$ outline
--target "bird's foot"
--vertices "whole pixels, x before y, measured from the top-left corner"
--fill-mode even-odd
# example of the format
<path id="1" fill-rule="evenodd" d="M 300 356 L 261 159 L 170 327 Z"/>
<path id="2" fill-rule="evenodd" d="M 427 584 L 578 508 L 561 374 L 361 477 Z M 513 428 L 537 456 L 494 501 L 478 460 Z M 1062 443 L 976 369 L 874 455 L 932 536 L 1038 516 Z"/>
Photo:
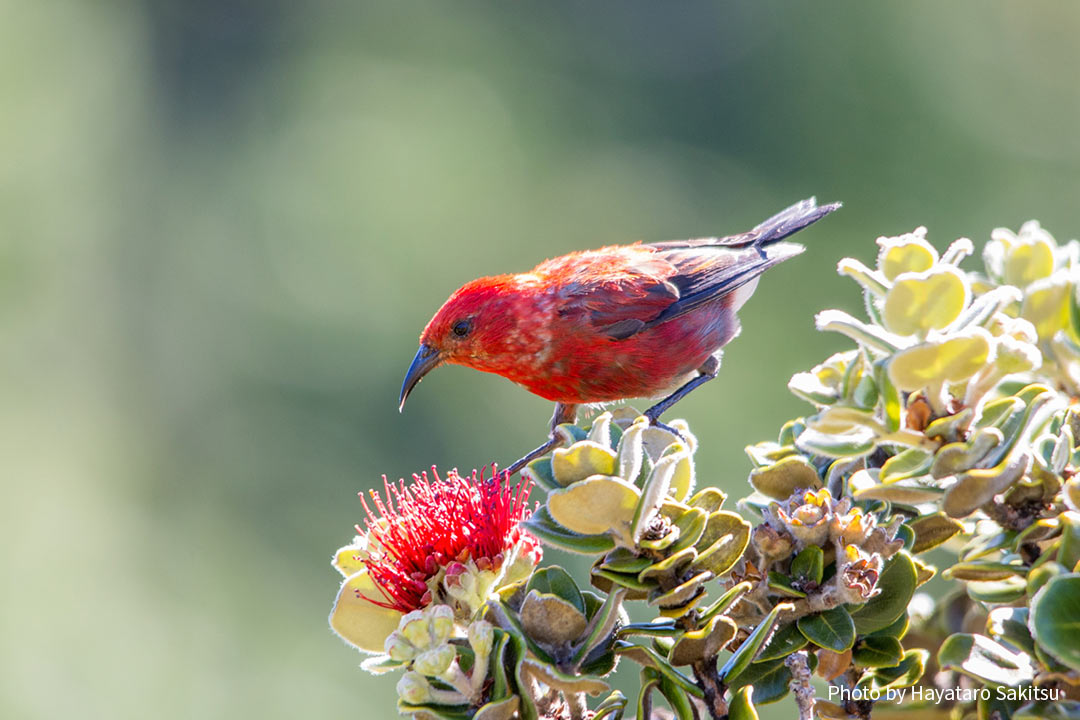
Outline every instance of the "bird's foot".
<path id="1" fill-rule="evenodd" d="M 647 411 L 644 415 L 649 421 L 650 426 L 664 430 L 671 433 L 677 437 L 684 443 L 686 442 L 685 436 L 676 428 L 660 421 L 658 417 L 652 414 Z"/>
<path id="2" fill-rule="evenodd" d="M 551 436 L 549 440 L 510 465 L 506 470 L 511 476 L 518 472 L 535 459 L 541 457 L 562 444 L 562 438 L 558 436 Z"/>

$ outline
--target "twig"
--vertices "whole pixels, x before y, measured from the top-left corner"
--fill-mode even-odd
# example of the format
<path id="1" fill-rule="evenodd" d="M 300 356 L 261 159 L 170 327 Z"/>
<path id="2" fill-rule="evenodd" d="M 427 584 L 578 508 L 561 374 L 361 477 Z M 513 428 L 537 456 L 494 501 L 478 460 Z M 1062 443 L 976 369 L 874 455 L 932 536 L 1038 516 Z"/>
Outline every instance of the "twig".
<path id="1" fill-rule="evenodd" d="M 816 700 L 814 688 L 811 682 L 811 671 L 808 664 L 807 651 L 794 652 L 785 659 L 785 664 L 791 672 L 792 677 L 789 686 L 794 696 L 799 712 L 799 720 L 812 720 L 814 716 L 814 709 Z"/>

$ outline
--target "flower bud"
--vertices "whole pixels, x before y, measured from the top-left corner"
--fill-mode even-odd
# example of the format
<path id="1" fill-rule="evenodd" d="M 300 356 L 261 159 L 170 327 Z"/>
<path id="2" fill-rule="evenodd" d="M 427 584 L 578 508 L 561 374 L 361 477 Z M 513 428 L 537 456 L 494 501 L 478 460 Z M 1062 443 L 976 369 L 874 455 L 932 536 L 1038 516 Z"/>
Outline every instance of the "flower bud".
<path id="1" fill-rule="evenodd" d="M 773 559 L 779 559 L 789 556 L 794 547 L 794 541 L 788 533 L 776 530 L 766 523 L 755 527 L 752 534 L 752 541 L 755 547 L 764 558 Z"/>
<path id="2" fill-rule="evenodd" d="M 875 516 L 863 514 L 860 508 L 856 507 L 842 515 L 835 515 L 832 519 L 830 526 L 830 537 L 835 540 L 840 540 L 843 545 L 853 544 L 858 545 L 864 542 L 876 525 Z"/>
<path id="3" fill-rule="evenodd" d="M 411 671 L 407 671 L 399 680 L 396 687 L 400 699 L 404 702 L 411 705 L 419 705 L 429 701 L 431 697 L 431 687 L 427 679 L 418 673 Z"/>
<path id="4" fill-rule="evenodd" d="M 405 637 L 401 632 L 395 631 L 388 636 L 384 644 L 384 652 L 394 660 L 401 662 L 406 662 L 410 660 L 414 657 L 416 652 L 414 647 Z"/>
<path id="5" fill-rule="evenodd" d="M 880 556 L 873 554 L 866 554 L 853 545 L 849 545 L 844 548 L 844 556 L 840 574 L 840 581 L 839 586 L 850 598 L 848 602 L 864 602 L 881 591 L 876 586 L 883 564 Z"/>
<path id="6" fill-rule="evenodd" d="M 782 508 L 777 508 L 776 516 L 796 540 L 805 545 L 821 545 L 827 540 L 832 516 L 832 499 L 827 489 L 816 491 L 806 491 L 801 498 L 797 495 L 790 500 L 788 505 L 790 514 Z"/>
<path id="7" fill-rule="evenodd" d="M 416 610 L 404 615 L 399 626 L 399 631 L 415 648 L 422 649 L 429 647 L 431 643 L 430 634 L 430 624 L 424 612 L 420 610 Z"/>
<path id="8" fill-rule="evenodd" d="M 452 634 L 454 625 L 454 613 L 452 608 L 446 605 L 437 605 L 429 608 L 430 616 L 430 631 L 433 644 L 440 644 L 445 642 Z"/>
<path id="9" fill-rule="evenodd" d="M 477 620 L 469 625 L 468 632 L 468 638 L 470 645 L 478 657 L 489 655 L 492 649 L 494 641 L 494 629 L 490 622 L 482 620 Z"/>
<path id="10" fill-rule="evenodd" d="M 430 677 L 439 677 L 448 670 L 456 655 L 454 647 L 449 644 L 444 644 L 438 647 L 425 651 L 417 656 L 413 663 L 413 669 L 422 675 Z"/>

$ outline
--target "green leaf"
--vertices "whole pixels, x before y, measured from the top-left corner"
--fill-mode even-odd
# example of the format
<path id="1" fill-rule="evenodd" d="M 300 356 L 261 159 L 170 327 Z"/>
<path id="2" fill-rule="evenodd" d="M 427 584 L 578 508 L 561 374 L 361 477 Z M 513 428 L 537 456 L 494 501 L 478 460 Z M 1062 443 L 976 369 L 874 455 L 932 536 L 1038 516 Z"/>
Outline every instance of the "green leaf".
<path id="1" fill-rule="evenodd" d="M 754 585 L 748 581 L 744 581 L 729 589 L 718 599 L 706 609 L 701 612 L 699 616 L 701 621 L 706 621 L 714 615 L 718 613 L 722 613 L 748 592 Z"/>
<path id="2" fill-rule="evenodd" d="M 649 604 L 658 606 L 663 610 L 682 610 L 677 615 L 685 614 L 704 597 L 704 583 L 713 578 L 712 572 L 705 571 L 691 577 L 672 589 L 663 592 L 660 588 L 655 589 L 649 596 Z"/>
<path id="3" fill-rule="evenodd" d="M 594 419 L 588 432 L 587 439 L 600 445 L 605 447 L 614 448 L 617 442 L 618 438 L 613 436 L 612 428 L 621 433 L 618 427 L 612 423 L 612 412 L 604 412 Z"/>
<path id="4" fill-rule="evenodd" d="M 637 574 L 619 573 L 606 570 L 601 566 L 593 568 L 591 572 L 592 584 L 606 593 L 613 588 L 606 583 L 597 582 L 597 578 L 602 578 L 616 585 L 646 594 L 655 588 L 654 583 L 642 582 L 638 579 Z M 639 595 L 634 599 L 641 599 L 645 595 Z"/>
<path id="5" fill-rule="evenodd" d="M 611 690 L 607 683 L 597 678 L 585 676 L 577 676 L 565 673 L 548 663 L 526 658 L 521 662 L 522 670 L 526 676 L 537 679 L 549 686 L 567 694 L 580 693 L 596 696 Z"/>
<path id="6" fill-rule="evenodd" d="M 979 582 L 1002 580 L 1019 575 L 1026 575 L 1027 567 L 1019 563 L 1011 563 L 988 561 L 976 561 L 957 563 L 948 568 L 943 574 L 944 578 L 959 580 Z"/>
<path id="7" fill-rule="evenodd" d="M 754 691 L 753 695 L 755 704 L 759 706 L 775 702 L 782 699 L 788 694 L 791 677 L 790 671 L 786 666 L 783 658 L 766 661 L 752 663 L 745 671 L 741 673 L 732 687 L 733 691 L 743 688 L 753 687 Z"/>
<path id="8" fill-rule="evenodd" d="M 828 434 L 809 429 L 800 435 L 796 442 L 796 446 L 805 452 L 835 458 L 864 456 L 872 452 L 876 446 L 876 436 L 873 431 L 865 428 L 850 433 L 838 434 Z"/>
<path id="9" fill-rule="evenodd" d="M 693 571 L 709 571 L 718 577 L 724 575 L 739 561 L 749 544 L 751 528 L 750 524 L 736 513 L 720 510 L 709 515 L 704 532 L 697 542 L 698 558 L 690 565 Z"/>
<path id="10" fill-rule="evenodd" d="M 592 720 L 606 720 L 609 718 L 616 720 L 622 718 L 624 711 L 628 704 L 627 698 L 622 692 L 615 690 L 602 702 L 595 709 L 595 713 Z"/>
<path id="11" fill-rule="evenodd" d="M 628 643 L 619 643 L 616 648 L 616 654 L 627 657 L 641 665 L 648 671 L 655 671 L 672 681 L 686 692 L 700 698 L 704 697 L 703 691 L 690 679 L 670 665 L 664 657 L 660 655 L 652 648 Z"/>
<path id="12" fill-rule="evenodd" d="M 767 578 L 767 584 L 770 589 L 788 597 L 801 598 L 806 598 L 806 593 L 791 586 L 794 579 L 779 572 L 769 571 Z"/>
<path id="13" fill-rule="evenodd" d="M 1034 597 L 1036 593 L 1052 579 L 1058 576 L 1069 574 L 1069 570 L 1055 561 L 1050 561 L 1034 568 L 1029 572 L 1027 580 L 1027 594 Z"/>
<path id="14" fill-rule="evenodd" d="M 613 531 L 621 536 L 627 534 L 640 498 L 640 492 L 635 486 L 619 478 L 600 475 L 594 475 L 549 494 L 546 506 L 551 517 L 559 524 L 573 532 L 585 535 L 598 535 Z"/>
<path id="15" fill-rule="evenodd" d="M 923 432 L 928 438 L 938 438 L 947 441 L 954 441 L 959 439 L 969 425 L 974 413 L 973 408 L 964 408 L 961 412 L 939 418 L 929 423 Z"/>
<path id="16" fill-rule="evenodd" d="M 478 709 L 472 720 L 510 720 L 516 717 L 520 703 L 520 697 L 513 695 L 502 699 L 486 703 Z"/>
<path id="17" fill-rule="evenodd" d="M 617 459 L 615 452 L 605 445 L 589 440 L 583 440 L 572 445 L 568 448 L 556 448 L 551 455 L 553 474 L 558 484 L 565 487 L 594 475 L 611 475 L 616 471 Z"/>
<path id="18" fill-rule="evenodd" d="M 789 603 L 781 603 L 776 605 L 725 663 L 718 673 L 721 681 L 729 684 L 744 670 L 748 667 L 772 631 L 776 623 L 780 613 L 792 610 L 794 606 Z"/>
<path id="19" fill-rule="evenodd" d="M 1025 653 L 1014 652 L 986 636 L 966 633 L 957 633 L 948 637 L 938 651 L 938 662 L 944 668 L 951 668 L 992 684 L 1012 686 L 1029 683 L 1034 679 L 1034 668 L 1030 657 Z"/>
<path id="20" fill-rule="evenodd" d="M 1057 557 L 1057 562 L 1070 569 L 1074 569 L 1080 561 L 1080 513 L 1072 510 L 1068 510 L 1059 516 L 1061 531 L 1061 541 Z"/>
<path id="21" fill-rule="evenodd" d="M 638 696 L 636 717 L 641 718 L 651 715 L 650 709 L 651 707 L 650 696 L 654 690 L 658 689 L 660 685 L 660 681 L 655 673 L 650 673 L 642 672 L 642 681 Z"/>
<path id="22" fill-rule="evenodd" d="M 794 395 L 815 405 L 829 405 L 839 400 L 838 390 L 825 384 L 817 375 L 811 372 L 801 372 L 793 375 L 788 384 L 788 388 Z"/>
<path id="23" fill-rule="evenodd" d="M 910 620 L 906 611 L 891 624 L 870 634 L 870 637 L 890 637 L 901 641 L 909 629 Z"/>
<path id="24" fill-rule="evenodd" d="M 1024 597 L 1027 592 L 1027 583 L 1025 579 L 1020 577 L 1011 577 L 1000 581 L 990 581 L 986 582 L 970 581 L 965 583 L 968 594 L 972 599 L 991 604 L 1004 604 L 1011 603 Z"/>
<path id="25" fill-rule="evenodd" d="M 490 693 L 491 697 L 504 697 L 510 690 L 510 681 L 507 674 L 508 650 L 510 643 L 509 633 L 497 628 L 495 631 L 496 639 L 490 661 L 492 684 Z"/>
<path id="26" fill-rule="evenodd" d="M 947 490 L 943 498 L 942 507 L 946 514 L 955 518 L 965 517 L 984 504 L 991 501 L 994 496 L 1005 491 L 1022 477 L 1028 466 L 1029 456 L 1026 451 L 1019 451 L 1008 456 L 994 467 L 971 469 L 959 475 L 957 482 Z"/>
<path id="27" fill-rule="evenodd" d="M 912 558 L 902 550 L 885 563 L 877 586 L 882 591 L 856 610 L 850 612 L 858 634 L 865 635 L 888 626 L 904 613 L 917 586 L 918 574 Z"/>
<path id="28" fill-rule="evenodd" d="M 619 442 L 617 453 L 618 457 L 618 475 L 632 483 L 636 483 L 645 462 L 643 446 L 643 433 L 648 422 L 643 419 L 629 427 L 623 434 Z"/>
<path id="29" fill-rule="evenodd" d="M 581 554 L 597 554 L 607 552 L 615 548 L 615 541 L 609 535 L 584 535 L 570 531 L 557 523 L 552 519 L 545 506 L 541 506 L 530 518 L 523 523 L 526 529 L 545 543 L 563 550 Z"/>
<path id="30" fill-rule="evenodd" d="M 556 565 L 538 569 L 530 578 L 525 589 L 526 594 L 533 591 L 545 594 L 553 595 L 570 604 L 579 612 L 584 614 L 586 610 L 584 598 L 580 590 L 573 579 L 567 571 Z"/>
<path id="31" fill-rule="evenodd" d="M 791 569 L 791 574 L 798 579 L 811 582 L 816 585 L 821 584 L 824 564 L 822 548 L 816 546 L 809 546 L 802 551 L 792 560 Z"/>
<path id="32" fill-rule="evenodd" d="M 547 646 L 566 646 L 577 640 L 586 628 L 587 622 L 585 614 L 570 603 L 555 595 L 532 590 L 527 593 L 519 614 L 522 626 L 529 639 Z"/>
<path id="33" fill-rule="evenodd" d="M 818 330 L 836 332 L 840 333 L 869 348 L 891 354 L 898 352 L 900 348 L 898 338 L 882 328 L 866 324 L 847 313 L 839 310 L 827 310 L 818 313 L 815 317 L 815 324 Z"/>
<path id="34" fill-rule="evenodd" d="M 855 639 L 855 625 L 848 611 L 842 607 L 837 607 L 817 614 L 805 616 L 798 620 L 798 629 L 805 637 L 817 646 L 837 652 L 842 652 L 852 647 Z"/>
<path id="35" fill-rule="evenodd" d="M 1005 641 L 1017 649 L 1030 654 L 1034 651 L 1034 642 L 1029 628 L 1030 610 L 1025 607 L 999 607 L 991 611 L 987 620 L 987 630 L 996 639 Z"/>
<path id="36" fill-rule="evenodd" d="M 945 542 L 964 529 L 963 523 L 948 517 L 942 512 L 921 516 L 907 523 L 915 533 L 915 541 L 911 552 L 918 554 L 931 549 Z"/>
<path id="37" fill-rule="evenodd" d="M 785 500 L 798 489 L 815 489 L 821 487 L 821 481 L 817 472 L 802 455 L 792 455 L 772 464 L 752 470 L 748 480 L 755 490 L 772 499 Z"/>
<path id="38" fill-rule="evenodd" d="M 728 716 L 729 720 L 759 720 L 759 716 L 753 704 L 752 697 L 754 690 L 753 686 L 748 686 L 736 691 L 729 706 L 729 711 Z"/>
<path id="39" fill-rule="evenodd" d="M 898 689 L 911 686 L 920 680 L 925 670 L 925 665 L 930 653 L 924 649 L 914 649 L 905 652 L 902 661 L 895 667 L 877 669 L 869 678 L 870 686 L 878 690 Z"/>
<path id="40" fill-rule="evenodd" d="M 550 456 L 545 456 L 529 463 L 521 472 L 522 479 L 528 480 L 530 479 L 546 491 L 554 490 L 561 487 L 555 479 L 552 469 L 552 462 Z"/>
<path id="41" fill-rule="evenodd" d="M 572 660 L 574 666 L 580 668 L 585 659 L 594 653 L 599 646 L 605 643 L 609 646 L 613 640 L 613 631 L 618 621 L 621 610 L 622 602 L 626 593 L 613 592 L 608 594 L 600 608 L 589 616 L 588 633 L 582 640 Z"/>
<path id="42" fill-rule="evenodd" d="M 727 498 L 727 494 L 715 487 L 706 487 L 696 493 L 689 499 L 688 504 L 692 507 L 697 507 L 711 513 L 721 509 Z"/>
<path id="43" fill-rule="evenodd" d="M 1015 719 L 1014 711 L 1019 708 L 1021 702 L 1017 700 L 1010 700 L 998 697 L 995 693 L 988 696 L 980 696 L 976 703 L 976 720 L 1011 720 Z"/>
<path id="44" fill-rule="evenodd" d="M 692 507 L 675 520 L 675 525 L 679 530 L 679 538 L 671 547 L 669 552 L 673 554 L 692 547 L 699 541 L 703 534 L 707 524 L 708 513 L 700 508 Z"/>
<path id="45" fill-rule="evenodd" d="M 780 626 L 762 649 L 757 658 L 756 663 L 783 658 L 805 647 L 808 642 L 807 638 L 800 632 L 795 621 Z"/>
<path id="46" fill-rule="evenodd" d="M 891 457 L 882 465 L 880 473 L 880 481 L 886 483 L 917 476 L 925 475 L 933 462 L 934 456 L 926 451 L 916 448 L 910 448 Z"/>
<path id="47" fill-rule="evenodd" d="M 874 373 L 876 382 L 879 388 L 884 414 L 885 427 L 891 432 L 895 432 L 900 429 L 901 405 L 900 393 L 890 379 L 887 370 L 887 359 L 874 363 Z"/>
<path id="48" fill-rule="evenodd" d="M 678 720 L 696 720 L 697 714 L 688 697 L 681 689 L 665 677 L 661 679 L 660 691 L 668 702 L 668 704 Z"/>
<path id="49" fill-rule="evenodd" d="M 899 640 L 893 637 L 883 636 L 869 636 L 859 640 L 853 649 L 853 659 L 857 667 L 865 667 L 876 668 L 893 667 L 901 662 L 904 650 Z"/>
<path id="50" fill-rule="evenodd" d="M 1052 656 L 1073 670 L 1080 670 L 1080 574 L 1070 574 L 1053 577 L 1034 596 L 1031 605 L 1029 625 L 1036 642 Z"/>
<path id="51" fill-rule="evenodd" d="M 639 556 L 636 552 L 620 547 L 607 554 L 601 562 L 600 567 L 609 571 L 621 573 L 636 574 L 647 568 L 653 564 L 653 560 L 646 556 Z"/>
<path id="52" fill-rule="evenodd" d="M 725 616 L 717 615 L 704 627 L 698 630 L 684 632 L 675 642 L 668 654 L 668 660 L 674 666 L 687 665 L 704 660 L 713 659 L 736 635 L 738 628 L 734 621 Z"/>
<path id="53" fill-rule="evenodd" d="M 1080 702 L 1073 700 L 1058 700 L 1054 701 L 1046 701 L 1024 705 L 1012 714 L 1011 720 L 1080 720 Z"/>

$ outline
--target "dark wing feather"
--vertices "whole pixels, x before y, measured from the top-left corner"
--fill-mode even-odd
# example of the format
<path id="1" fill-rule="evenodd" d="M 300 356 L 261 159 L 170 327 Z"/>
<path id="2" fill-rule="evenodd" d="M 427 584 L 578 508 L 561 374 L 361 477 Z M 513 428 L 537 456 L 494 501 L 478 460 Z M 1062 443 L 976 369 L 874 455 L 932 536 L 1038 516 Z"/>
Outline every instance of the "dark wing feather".
<path id="1" fill-rule="evenodd" d="M 778 242 L 841 207 L 839 203 L 818 206 L 814 197 L 791 206 L 763 222 L 748 232 L 723 238 L 663 242 L 649 245 L 677 268 L 677 273 L 668 280 L 679 289 L 679 299 L 639 330 L 670 320 L 738 289 L 780 262 L 801 253 L 805 249 L 799 244 Z"/>
<path id="2" fill-rule="evenodd" d="M 581 254 L 546 262 L 537 268 L 540 273 L 560 276 L 564 282 L 560 316 L 581 316 L 593 326 L 613 339 L 620 340 L 682 315 L 738 289 L 771 267 L 804 251 L 801 245 L 777 242 L 838 208 L 838 204 L 818 206 L 812 198 L 790 207 L 746 233 L 724 238 L 664 242 Z M 581 263 L 589 255 L 592 262 Z"/>
<path id="3" fill-rule="evenodd" d="M 720 246 L 711 246 L 698 249 L 662 251 L 663 255 L 678 268 L 678 274 L 668 279 L 678 287 L 680 298 L 647 324 L 642 329 L 673 319 L 737 290 L 780 262 L 803 252 L 803 246 L 791 243 L 783 243 L 767 247 L 734 250 Z"/>
<path id="4" fill-rule="evenodd" d="M 562 276 L 560 316 L 581 318 L 598 330 L 614 339 L 622 339 L 635 335 L 680 298 L 679 288 L 666 280 L 677 272 L 671 264 L 657 254 L 638 246 L 613 249 L 609 252 L 598 251 L 577 256 L 576 260 L 587 258 L 593 262 L 583 264 L 575 263 L 580 272 Z"/>

